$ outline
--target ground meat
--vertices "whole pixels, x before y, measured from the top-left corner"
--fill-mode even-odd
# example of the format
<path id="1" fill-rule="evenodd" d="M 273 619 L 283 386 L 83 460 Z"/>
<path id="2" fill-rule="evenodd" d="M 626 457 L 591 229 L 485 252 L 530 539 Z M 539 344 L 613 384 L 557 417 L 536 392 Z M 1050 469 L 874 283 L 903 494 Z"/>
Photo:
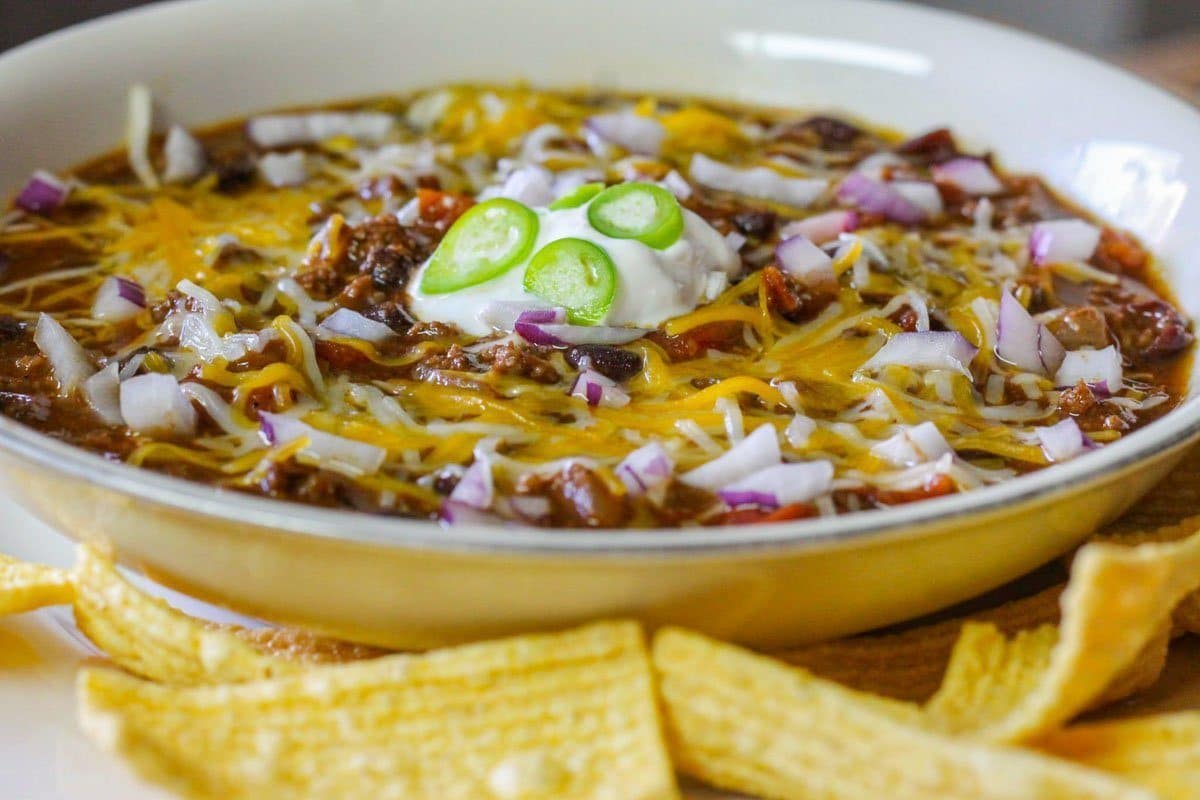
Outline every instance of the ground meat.
<path id="1" fill-rule="evenodd" d="M 471 371 L 473 367 L 472 361 L 466 351 L 459 344 L 454 344 L 446 351 L 430 354 L 423 358 L 419 365 L 427 370 Z"/>
<path id="2" fill-rule="evenodd" d="M 629 519 L 631 508 L 626 496 L 616 494 L 610 490 L 603 480 L 590 470 L 579 464 L 574 464 L 569 467 L 550 476 L 530 474 L 523 477 L 517 487 L 518 493 L 546 497 L 551 503 L 550 524 L 565 527 L 619 527 Z"/>
<path id="3" fill-rule="evenodd" d="M 737 352 L 745 346 L 741 322 L 715 322 L 701 325 L 677 335 L 667 334 L 660 329 L 652 331 L 645 338 L 661 347 L 666 353 L 669 359 L 674 362 L 690 360 L 705 355 L 709 349 L 713 349 L 728 352 Z"/>
<path id="4" fill-rule="evenodd" d="M 918 312 L 909 306 L 904 305 L 889 316 L 889 319 L 904 331 L 909 332 L 917 332 L 920 318 Z"/>
<path id="5" fill-rule="evenodd" d="M 1102 230 L 1101 239 L 1090 260 L 1092 264 L 1101 269 L 1114 273 L 1139 275 L 1144 272 L 1149 262 L 1149 254 L 1131 237 L 1107 227 Z"/>
<path id="6" fill-rule="evenodd" d="M 385 301 L 368 307 L 361 312 L 368 319 L 383 323 L 398 333 L 408 333 L 412 328 L 414 321 L 402 304 L 392 301 Z"/>
<path id="7" fill-rule="evenodd" d="M 1094 306 L 1082 306 L 1070 309 L 1048 323 L 1048 328 L 1066 349 L 1075 350 L 1086 347 L 1100 349 L 1108 346 L 1110 341 L 1108 328 L 1103 312 Z"/>
<path id="8" fill-rule="evenodd" d="M 1175 354 L 1187 347 L 1194 340 L 1186 322 L 1175 308 L 1161 299 L 1139 299 L 1133 302 L 1108 306 L 1103 309 L 1108 325 L 1114 332 L 1125 355 L 1135 361 L 1158 360 Z"/>
<path id="9" fill-rule="evenodd" d="M 1036 176 L 1006 176 L 1007 193 L 989 198 L 993 208 L 993 223 L 1001 227 L 1011 227 L 1016 225 L 1033 223 L 1045 219 L 1055 219 L 1069 213 Z"/>
<path id="10" fill-rule="evenodd" d="M 340 303 L 354 309 L 389 300 L 396 302 L 402 300 L 403 288 L 412 272 L 432 253 L 440 237 L 418 228 L 402 226 L 393 214 L 381 214 L 358 225 L 345 227 L 341 234 L 342 239 L 332 249 L 337 255 L 332 258 L 318 258 L 305 263 L 296 276 L 297 281 L 311 294 L 321 299 L 330 299 L 338 295 Z"/>
<path id="11" fill-rule="evenodd" d="M 1098 405 L 1098 401 L 1091 389 L 1082 379 L 1078 384 L 1061 392 L 1058 401 L 1058 407 L 1062 412 L 1071 416 L 1081 416 L 1086 414 Z"/>
<path id="12" fill-rule="evenodd" d="M 605 345 L 589 344 L 572 347 L 565 353 L 565 360 L 576 369 L 582 369 L 586 361 L 591 368 L 612 379 L 619 382 L 627 380 L 641 371 L 643 366 L 642 357 L 637 353 L 619 348 Z"/>
<path id="13" fill-rule="evenodd" d="M 550 362 L 524 348 L 519 347 L 512 343 L 504 343 L 481 354 L 481 361 L 491 364 L 491 372 L 503 375 L 515 375 L 541 383 L 549 384 L 556 383 L 560 377 L 558 372 Z"/>
<path id="14" fill-rule="evenodd" d="M 240 150 L 209 157 L 210 161 L 217 178 L 217 191 L 231 195 L 252 185 L 257 173 L 257 163 L 253 155 L 246 151 Z"/>
<path id="15" fill-rule="evenodd" d="M 20 340 L 26 336 L 26 325 L 20 320 L 14 317 L 7 315 L 0 315 L 0 344 L 12 342 Z"/>
<path id="16" fill-rule="evenodd" d="M 935 164 L 947 161 L 961 154 L 951 132 L 945 128 L 939 128 L 902 143 L 896 151 L 912 159 L 927 164 Z"/>
<path id="17" fill-rule="evenodd" d="M 458 334 L 458 329 L 451 324 L 436 321 L 434 322 L 417 322 L 412 325 L 407 334 L 409 338 L 415 341 L 444 338 L 452 338 Z"/>
<path id="18" fill-rule="evenodd" d="M 734 214 L 731 219 L 734 227 L 741 233 L 748 237 L 758 239 L 764 239 L 770 236 L 776 226 L 777 216 L 771 211 L 753 210 Z"/>
<path id="19" fill-rule="evenodd" d="M 273 462 L 255 487 L 261 493 L 270 497 L 303 502 L 325 507 L 348 507 L 358 510 L 378 513 L 385 510 L 380 507 L 377 494 L 361 488 L 351 480 L 337 473 L 286 460 Z"/>
<path id="20" fill-rule="evenodd" d="M 801 322 L 814 318 L 833 300 L 832 294 L 825 292 L 817 292 L 799 285 L 775 266 L 767 266 L 762 271 L 762 281 L 766 288 L 768 302 L 772 310 L 791 322 Z"/>
<path id="21" fill-rule="evenodd" d="M 855 142 L 864 135 L 863 130 L 848 122 L 829 116 L 818 115 L 797 123 L 783 127 L 774 138 L 807 144 L 834 151 L 851 149 Z"/>

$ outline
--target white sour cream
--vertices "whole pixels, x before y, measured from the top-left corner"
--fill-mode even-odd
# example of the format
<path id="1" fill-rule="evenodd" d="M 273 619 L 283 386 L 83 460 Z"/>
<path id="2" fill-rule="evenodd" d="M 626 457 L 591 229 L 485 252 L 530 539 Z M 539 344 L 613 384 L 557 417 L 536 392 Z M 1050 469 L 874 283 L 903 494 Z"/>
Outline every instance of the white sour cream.
<path id="1" fill-rule="evenodd" d="M 689 312 L 721 293 L 740 266 L 740 260 L 721 235 L 702 218 L 684 208 L 685 227 L 680 239 L 666 249 L 656 250 L 635 240 L 615 239 L 603 235 L 589 224 L 585 207 L 560 210 L 535 209 L 539 219 L 539 232 L 531 256 L 552 241 L 569 237 L 587 240 L 607 250 L 619 276 L 613 303 L 600 325 L 654 327 L 669 319 Z M 415 273 L 408 286 L 411 313 L 420 321 L 453 323 L 470 335 L 484 336 L 496 331 L 479 317 L 480 308 L 494 301 L 527 303 L 532 307 L 545 307 L 547 302 L 523 290 L 523 279 L 528 260 L 492 280 L 447 294 L 425 294 L 419 289 L 428 261 Z"/>

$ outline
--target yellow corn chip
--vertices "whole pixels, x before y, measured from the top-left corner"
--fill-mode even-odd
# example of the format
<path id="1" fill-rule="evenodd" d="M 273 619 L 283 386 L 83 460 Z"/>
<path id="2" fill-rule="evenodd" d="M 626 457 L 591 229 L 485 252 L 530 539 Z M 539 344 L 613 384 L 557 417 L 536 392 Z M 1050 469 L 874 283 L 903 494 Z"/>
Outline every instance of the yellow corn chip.
<path id="1" fill-rule="evenodd" d="M 1048 623 L 1056 623 L 1059 617 L 1059 597 L 1065 585 L 1059 585 L 979 613 L 922 626 L 894 634 L 870 635 L 817 644 L 772 655 L 853 689 L 905 700 L 925 701 L 937 691 L 952 651 L 965 623 L 970 621 L 989 622 L 1009 634 Z"/>
<path id="2" fill-rule="evenodd" d="M 918 706 L 858 693 L 779 662 L 685 631 L 667 628 L 655 637 L 653 663 L 659 674 L 668 738 L 676 766 L 683 772 L 723 788 L 781 800 L 820 798 L 851 800 L 957 798 L 964 800 L 1073 800 L 1107 798 L 1150 800 L 1152 793 L 1101 772 L 1016 748 L 952 737 L 931 729 Z"/>
<path id="3" fill-rule="evenodd" d="M 1137 783 L 1151 788 L 1168 800 L 1194 800 L 1200 793 L 1200 712 L 1193 711 L 1075 726 L 1053 733 L 1038 746 L 1049 753 L 1127 777 Z"/>
<path id="4" fill-rule="evenodd" d="M 1200 535 L 1169 543 L 1146 543 L 1131 547 L 1095 542 L 1081 549 L 1073 562 L 1071 579 L 1061 599 L 1063 614 L 1056 645 L 1041 637 L 1027 637 L 1002 646 L 990 641 L 976 629 L 956 654 L 964 663 L 949 669 L 947 683 L 930 704 L 931 719 L 947 730 L 970 733 L 997 742 L 1023 742 L 1045 734 L 1094 704 L 1114 682 L 1129 672 L 1163 633 L 1176 604 L 1200 586 Z M 992 666 L 986 670 L 974 662 L 983 659 Z"/>
<path id="5" fill-rule="evenodd" d="M 20 613 L 47 606 L 70 603 L 74 596 L 75 588 L 69 572 L 52 567 L 21 562 L 0 554 L 0 616 Z"/>
<path id="6" fill-rule="evenodd" d="M 650 667 L 638 624 L 615 622 L 592 625 L 559 634 L 526 636 L 417 655 L 396 655 L 358 663 L 310 669 L 301 674 L 229 686 L 178 688 L 145 682 L 110 669 L 84 669 L 79 679 L 80 721 L 91 736 L 128 757 L 140 772 L 193 798 L 243 799 L 404 798 L 408 800 L 537 800 L 541 798 L 665 800 L 679 797 L 661 734 Z"/>
<path id="7" fill-rule="evenodd" d="M 233 632 L 190 617 L 174 609 L 164 601 L 141 592 L 121 577 L 110 560 L 93 546 L 79 547 L 76 574 L 75 620 L 80 630 L 120 666 L 131 672 L 160 682 L 182 685 L 246 681 L 299 670 L 303 666 L 285 658 L 265 654 Z"/>

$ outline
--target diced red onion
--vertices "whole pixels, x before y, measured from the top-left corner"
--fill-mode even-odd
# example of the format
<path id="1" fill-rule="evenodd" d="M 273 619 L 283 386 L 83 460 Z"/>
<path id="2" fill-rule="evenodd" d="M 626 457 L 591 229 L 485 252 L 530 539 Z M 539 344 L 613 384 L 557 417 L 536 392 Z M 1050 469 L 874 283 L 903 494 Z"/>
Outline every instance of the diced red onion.
<path id="1" fill-rule="evenodd" d="M 1079 350 L 1066 352 L 1061 364 L 1055 375 L 1055 384 L 1060 388 L 1072 387 L 1082 381 L 1101 394 L 1113 394 L 1120 390 L 1123 380 L 1123 372 L 1121 355 L 1114 345 L 1098 350 Z"/>
<path id="2" fill-rule="evenodd" d="M 297 150 L 286 154 L 274 153 L 268 153 L 259 158 L 258 165 L 259 171 L 266 182 L 274 187 L 297 186 L 302 184 L 308 179 L 308 171 L 304 152 Z"/>
<path id="3" fill-rule="evenodd" d="M 718 490 L 718 494 L 729 506 L 754 505 L 766 508 L 774 508 L 795 503 L 806 502 L 831 491 L 834 470 L 830 461 L 817 461 L 782 464 L 767 467 L 753 473 Z"/>
<path id="4" fill-rule="evenodd" d="M 1051 426 L 1037 428 L 1036 432 L 1044 452 L 1051 461 L 1056 463 L 1069 460 L 1096 446 L 1082 431 L 1074 419 L 1069 417 Z"/>
<path id="5" fill-rule="evenodd" d="M 114 360 L 104 368 L 85 380 L 82 385 L 84 397 L 100 419 L 109 425 L 124 425 L 124 420 L 120 408 L 120 390 L 119 363 Z"/>
<path id="6" fill-rule="evenodd" d="M 725 242 L 734 253 L 738 253 L 748 240 L 746 236 L 737 231 L 732 231 L 724 235 Z"/>
<path id="7" fill-rule="evenodd" d="M 579 373 L 570 390 L 569 395 L 584 399 L 589 406 L 622 407 L 630 402 L 630 396 L 608 377 L 594 370 L 586 369 Z"/>
<path id="8" fill-rule="evenodd" d="M 674 469 L 673 460 L 659 442 L 652 442 L 628 454 L 615 468 L 614 472 L 625 485 L 631 495 L 655 494 L 670 482 Z"/>
<path id="9" fill-rule="evenodd" d="M 519 319 L 514 324 L 514 331 L 531 343 L 540 346 L 564 346 L 584 344 L 607 344 L 616 345 L 628 343 L 644 336 L 646 331 L 642 329 L 621 327 L 601 326 L 584 326 L 565 324 L 525 322 Z"/>
<path id="10" fill-rule="evenodd" d="M 836 287 L 836 276 L 833 270 L 833 259 L 814 243 L 803 236 L 797 235 L 784 239 L 777 245 L 775 253 L 777 262 L 782 270 L 809 286 L 815 288 Z"/>
<path id="11" fill-rule="evenodd" d="M 377 343 L 382 342 L 395 336 L 395 332 L 387 325 L 368 318 L 359 313 L 348 308 L 343 307 L 336 310 L 322 321 L 318 327 L 318 333 L 327 333 Z"/>
<path id="12" fill-rule="evenodd" d="M 146 305 L 145 291 L 137 282 L 117 276 L 110 276 L 103 281 L 97 291 L 92 311 L 96 318 L 114 322 L 126 320 L 136 316 Z"/>
<path id="13" fill-rule="evenodd" d="M 970 377 L 970 364 L 978 350 L 959 333 L 951 331 L 898 332 L 864 364 L 862 369 L 871 370 L 890 365 L 900 365 L 914 368 L 954 370 Z"/>
<path id="14" fill-rule="evenodd" d="M 682 200 L 688 199 L 693 193 L 691 185 L 675 170 L 670 170 L 659 183 L 674 195 L 677 199 Z"/>
<path id="15" fill-rule="evenodd" d="M 498 331 L 511 332 L 518 320 L 533 324 L 554 324 L 565 323 L 567 311 L 563 308 L 537 308 L 527 302 L 515 301 L 490 301 L 482 306 L 476 316 L 480 321 Z"/>
<path id="16" fill-rule="evenodd" d="M 45 171 L 39 170 L 34 172 L 17 197 L 15 202 L 18 207 L 29 212 L 42 214 L 55 210 L 65 203 L 70 190 L 69 185 L 54 175 Z"/>
<path id="17" fill-rule="evenodd" d="M 1004 185 L 983 159 L 966 156 L 960 156 L 939 164 L 935 164 L 930 168 L 935 182 L 949 184 L 970 195 L 979 196 L 996 194 L 1004 191 Z"/>
<path id="18" fill-rule="evenodd" d="M 50 362 L 55 378 L 59 382 L 60 394 L 65 396 L 77 388 L 96 371 L 85 350 L 58 321 L 43 312 L 39 317 L 34 334 L 34 342 Z"/>
<path id="19" fill-rule="evenodd" d="M 191 435 L 196 429 L 197 414 L 189 399 L 181 390 L 175 378 L 168 374 L 156 373 L 147 373 L 132 377 L 120 384 L 120 412 L 129 428 L 137 432 L 154 436 L 179 437 Z"/>
<path id="20" fill-rule="evenodd" d="M 620 111 L 593 116 L 585 120 L 584 124 L 587 130 L 605 141 L 618 146 L 632 153 L 650 156 L 658 156 L 667 131 L 657 119 L 640 115 L 630 111 Z"/>
<path id="21" fill-rule="evenodd" d="M 478 197 L 480 201 L 501 197 L 511 199 L 528 206 L 544 207 L 553 202 L 558 195 L 554 187 L 554 175 L 544 167 L 532 165 L 517 168 L 509 174 L 502 185 L 485 189 Z"/>
<path id="22" fill-rule="evenodd" d="M 784 239 L 794 236 L 803 236 L 819 245 L 836 240 L 841 233 L 853 231 L 858 227 L 859 217 L 856 212 L 848 210 L 832 210 L 800 220 L 791 222 L 781 228 L 780 236 Z"/>
<path id="23" fill-rule="evenodd" d="M 448 500 L 444 500 L 441 505 L 438 518 L 444 523 L 451 525 L 492 525 L 503 524 L 504 520 L 498 516 L 468 505 Z"/>
<path id="24" fill-rule="evenodd" d="M 762 469 L 779 464 L 782 457 L 776 432 L 771 424 L 762 424 L 740 442 L 722 455 L 682 475 L 680 480 L 691 485 L 717 491 Z"/>
<path id="25" fill-rule="evenodd" d="M 165 166 L 162 179 L 169 183 L 190 181 L 200 176 L 205 170 L 207 159 L 203 145 L 183 127 L 176 125 L 169 130 L 164 146 Z"/>
<path id="26" fill-rule="evenodd" d="M 347 136 L 356 140 L 377 143 L 386 138 L 394 124 L 394 118 L 389 114 L 378 112 L 318 112 L 305 114 L 269 115 L 252 118 L 247 124 L 247 132 L 252 141 L 261 147 L 270 148 L 287 145 L 313 144 L 338 136 Z"/>
<path id="27" fill-rule="evenodd" d="M 1028 242 L 1031 261 L 1037 265 L 1074 261 L 1085 261 L 1091 257 L 1099 243 L 1102 230 L 1096 226 L 1079 219 L 1062 219 L 1035 223 Z"/>
<path id="28" fill-rule="evenodd" d="M 527 495 L 515 494 L 506 498 L 507 503 L 515 514 L 526 519 L 536 520 L 546 516 L 552 511 L 552 504 L 548 497 L 537 495 Z"/>
<path id="29" fill-rule="evenodd" d="M 882 182 L 860 172 L 851 172 L 842 181 L 838 188 L 837 195 L 840 201 L 854 205 L 863 211 L 880 214 L 893 221 L 908 225 L 915 225 L 925 220 L 929 215 L 926 209 L 904 193 L 896 189 L 896 184 Z"/>
<path id="30" fill-rule="evenodd" d="M 352 475 L 371 474 L 378 471 L 386 457 L 386 449 L 321 431 L 297 419 L 280 414 L 260 411 L 260 432 L 265 442 L 271 445 L 283 444 L 304 437 L 308 438 L 308 444 L 302 449 L 305 454 L 321 462 L 322 467 Z"/>
<path id="31" fill-rule="evenodd" d="M 936 217 L 944 211 L 944 205 L 940 193 L 935 184 L 919 181 L 895 181 L 887 184 L 898 194 L 921 209 L 927 217 Z"/>
<path id="32" fill-rule="evenodd" d="M 495 491 L 493 475 L 493 467 L 491 459 L 477 456 L 470 467 L 466 470 L 448 497 L 451 502 L 486 511 L 492 506 L 495 498 Z"/>
<path id="33" fill-rule="evenodd" d="M 518 315 L 516 322 L 538 324 L 560 324 L 565 323 L 567 316 L 567 312 L 565 308 L 559 307 L 552 307 L 550 308 L 527 308 Z"/>
<path id="34" fill-rule="evenodd" d="M 1054 375 L 1063 362 L 1065 350 L 1061 344 L 1045 325 L 1037 322 L 1011 293 L 1006 289 L 1001 298 L 996 334 L 996 354 L 1007 362 L 1025 371 L 1050 375 Z"/>
<path id="35" fill-rule="evenodd" d="M 694 181 L 711 188 L 762 199 L 797 208 L 807 207 L 825 191 L 828 186 L 827 180 L 814 178 L 789 178 L 767 167 L 735 168 L 698 153 L 693 156 L 690 166 L 690 174 Z"/>
<path id="36" fill-rule="evenodd" d="M 816 421 L 803 414 L 797 413 L 786 427 L 784 434 L 789 444 L 798 448 L 804 446 L 817 428 Z"/>
<path id="37" fill-rule="evenodd" d="M 873 454 L 898 466 L 907 467 L 936 460 L 953 451 L 937 427 L 933 422 L 927 421 L 901 431 L 890 438 L 873 446 L 870 450 Z"/>

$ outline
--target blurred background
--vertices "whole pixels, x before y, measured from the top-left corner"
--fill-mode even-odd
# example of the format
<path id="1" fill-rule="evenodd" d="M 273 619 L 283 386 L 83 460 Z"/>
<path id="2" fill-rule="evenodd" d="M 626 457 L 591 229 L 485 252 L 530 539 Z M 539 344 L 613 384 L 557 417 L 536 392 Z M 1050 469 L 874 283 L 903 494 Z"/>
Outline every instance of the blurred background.
<path id="1" fill-rule="evenodd" d="M 955 10 L 1008 23 L 1120 62 L 1200 99 L 1200 0 L 911 0 L 922 4 Z M 44 33 L 106 13 L 145 4 L 152 0 L 0 0 L 0 51 Z M 287 2 L 283 0 L 245 0 L 245 2 Z"/>

